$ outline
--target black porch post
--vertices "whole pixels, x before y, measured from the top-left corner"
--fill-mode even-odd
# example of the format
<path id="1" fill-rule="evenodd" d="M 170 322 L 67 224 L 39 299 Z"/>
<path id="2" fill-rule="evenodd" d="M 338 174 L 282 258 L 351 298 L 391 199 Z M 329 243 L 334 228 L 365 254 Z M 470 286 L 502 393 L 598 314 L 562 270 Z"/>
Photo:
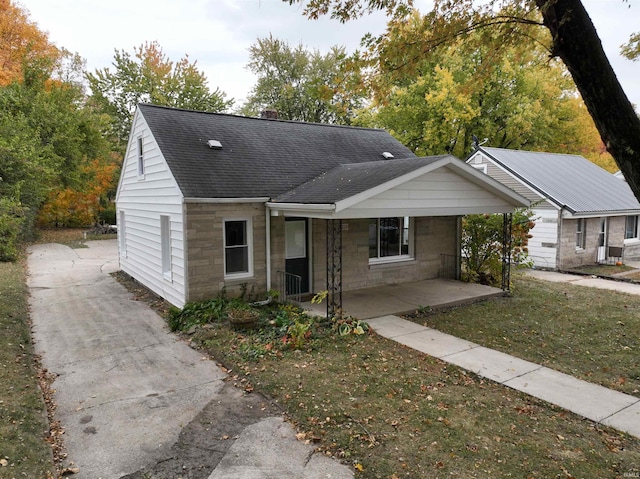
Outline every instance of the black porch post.
<path id="1" fill-rule="evenodd" d="M 503 214 L 503 239 L 502 250 L 502 290 L 506 292 L 510 292 L 510 278 L 511 258 L 512 236 L 512 226 L 513 216 L 510 212 Z"/>
<path id="2" fill-rule="evenodd" d="M 333 220 L 327 220 L 327 317 L 331 319 L 342 314 L 342 220 Z"/>

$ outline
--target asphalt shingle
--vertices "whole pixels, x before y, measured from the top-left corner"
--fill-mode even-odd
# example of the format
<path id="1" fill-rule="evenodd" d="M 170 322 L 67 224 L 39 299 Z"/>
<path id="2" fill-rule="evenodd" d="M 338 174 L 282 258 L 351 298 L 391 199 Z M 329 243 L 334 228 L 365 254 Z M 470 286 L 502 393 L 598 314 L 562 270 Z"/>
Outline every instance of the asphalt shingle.
<path id="1" fill-rule="evenodd" d="M 384 130 L 242 117 L 234 115 L 185 110 L 141 104 L 139 108 L 162 152 L 184 196 L 188 198 L 218 198 L 263 197 L 275 198 L 307 182 L 340 165 L 364 163 L 390 163 L 398 160 L 386 160 L 381 154 L 386 151 L 392 153 L 396 159 L 415 158 L 414 154 Z M 209 148 L 207 142 L 210 138 L 222 143 L 222 149 Z"/>

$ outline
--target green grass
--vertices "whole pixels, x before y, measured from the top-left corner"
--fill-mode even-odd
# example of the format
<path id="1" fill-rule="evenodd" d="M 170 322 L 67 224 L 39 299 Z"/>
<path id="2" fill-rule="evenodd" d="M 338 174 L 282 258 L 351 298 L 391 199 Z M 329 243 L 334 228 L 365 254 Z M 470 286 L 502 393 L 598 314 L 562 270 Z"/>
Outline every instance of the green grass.
<path id="1" fill-rule="evenodd" d="M 634 270 L 634 268 L 627 265 L 611 265 L 599 264 L 595 265 L 591 265 L 583 266 L 571 270 L 576 272 L 596 275 L 609 276 L 625 272 Z"/>
<path id="2" fill-rule="evenodd" d="M 439 330 L 575 376 L 585 380 L 640 397 L 640 296 L 568 284 L 546 282 L 520 276 L 515 276 L 513 296 L 440 313 L 416 314 L 411 319 Z"/>
<path id="3" fill-rule="evenodd" d="M 357 469 L 356 478 L 496 477 L 535 478 L 611 478 L 640 473 L 640 439 L 595 424 L 562 409 L 503 386 L 373 334 L 343 336 L 318 327 L 300 349 L 291 349 L 278 335 L 272 321 L 263 321 L 261 327 L 250 331 L 235 331 L 218 317 L 189 336 L 191 344 L 208 352 L 230 370 L 235 384 L 247 391 L 262 391 L 280 405 L 298 429 L 298 437 Z M 573 323 L 572 341 L 585 344 L 598 330 L 612 335 L 611 344 L 633 344 L 633 337 L 626 343 L 623 334 L 636 332 L 639 301 L 610 292 L 590 291 L 517 278 L 514 297 L 428 315 L 420 319 L 440 325 L 446 324 L 461 335 L 468 331 L 503 342 L 507 350 L 524 335 L 530 350 L 542 348 L 544 353 L 534 358 L 577 356 L 576 370 L 582 361 L 588 370 L 594 367 L 594 355 L 603 351 L 595 348 L 588 354 L 574 343 L 569 351 L 553 349 L 569 347 L 570 341 L 553 343 L 546 339 L 546 323 L 558 328 L 576 314 L 587 315 L 586 321 Z M 624 368 L 624 377 L 631 377 L 626 368 L 636 364 L 630 354 L 609 378 L 616 378 Z M 619 312 L 612 320 L 600 318 L 603 311 L 617 303 Z M 592 300 L 603 305 L 578 309 L 571 304 Z M 617 387 L 632 390 L 631 378 Z M 616 321 L 628 322 L 633 329 L 626 329 Z M 607 325 L 612 321 L 617 327 L 613 333 Z M 501 325 L 513 322 L 510 330 Z"/>
<path id="4" fill-rule="evenodd" d="M 56 470 L 53 462 L 51 446 L 44 440 L 49 429 L 42 395 L 38 387 L 37 370 L 31 341 L 27 310 L 27 296 L 25 268 L 22 262 L 15 263 L 0 263 L 0 385 L 0 462 L 7 465 L 0 465 L 0 478 L 17 478 L 21 477 L 38 478 L 52 477 Z"/>

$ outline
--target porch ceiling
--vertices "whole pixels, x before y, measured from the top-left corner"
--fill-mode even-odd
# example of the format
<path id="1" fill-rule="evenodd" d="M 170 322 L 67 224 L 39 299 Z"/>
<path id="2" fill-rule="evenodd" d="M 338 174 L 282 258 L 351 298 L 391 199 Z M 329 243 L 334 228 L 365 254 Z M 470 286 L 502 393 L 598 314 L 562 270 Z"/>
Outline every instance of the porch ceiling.
<path id="1" fill-rule="evenodd" d="M 402 314 L 412 312 L 422 307 L 428 307 L 437 309 L 475 302 L 504 294 L 501 289 L 488 286 L 443 279 L 432 279 L 428 280 L 388 285 L 350 291 L 342 291 L 342 303 L 344 314 L 364 320 L 392 314 Z M 301 307 L 319 316 L 326 317 L 326 304 L 317 305 L 306 301 Z"/>

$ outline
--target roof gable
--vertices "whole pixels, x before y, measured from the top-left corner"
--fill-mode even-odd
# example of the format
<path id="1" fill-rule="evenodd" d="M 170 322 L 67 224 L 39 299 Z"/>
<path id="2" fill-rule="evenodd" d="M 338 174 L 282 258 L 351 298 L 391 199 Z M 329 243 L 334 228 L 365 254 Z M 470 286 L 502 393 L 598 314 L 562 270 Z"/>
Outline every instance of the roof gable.
<path id="1" fill-rule="evenodd" d="M 251 118 L 232 115 L 182 110 L 143 104 L 138 106 L 185 198 L 221 198 L 276 197 L 340 165 L 377 161 L 384 162 L 383 152 L 390 152 L 397 158 L 416 157 L 413 153 L 384 130 Z M 218 140 L 222 148 L 210 148 L 207 140 Z"/>
<path id="2" fill-rule="evenodd" d="M 535 191 L 576 215 L 623 213 L 640 211 L 640 204 L 627 184 L 583 157 L 578 155 L 548 153 L 485 147 L 481 147 L 478 151 L 485 154 L 489 160 L 494 162 Z"/>

